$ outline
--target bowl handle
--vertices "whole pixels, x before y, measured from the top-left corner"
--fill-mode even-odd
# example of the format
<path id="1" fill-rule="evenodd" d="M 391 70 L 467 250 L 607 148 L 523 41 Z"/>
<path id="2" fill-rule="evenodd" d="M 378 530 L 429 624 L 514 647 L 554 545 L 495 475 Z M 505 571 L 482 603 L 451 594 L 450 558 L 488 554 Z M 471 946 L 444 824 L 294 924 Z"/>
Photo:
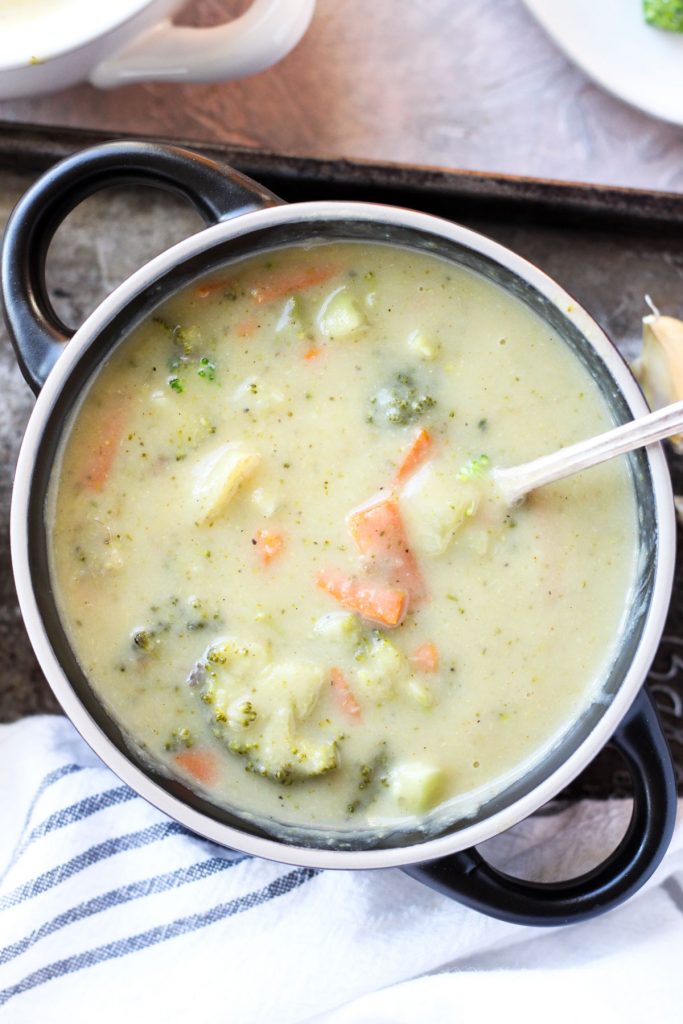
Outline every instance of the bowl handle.
<path id="1" fill-rule="evenodd" d="M 566 881 L 547 883 L 524 881 L 501 872 L 486 862 L 475 847 L 435 861 L 407 866 L 403 869 L 414 878 L 480 912 L 512 923 L 539 926 L 553 926 L 578 922 L 599 915 L 626 900 L 649 878 L 663 857 L 672 836 L 676 812 L 676 784 L 672 760 L 652 698 L 644 686 L 611 740 L 624 757 L 633 780 L 634 800 L 632 817 L 625 835 L 616 850 L 601 864 L 581 876 Z"/>
<path id="2" fill-rule="evenodd" d="M 52 306 L 45 281 L 45 264 L 50 243 L 59 225 L 82 200 L 105 187 L 132 183 L 149 185 L 178 194 L 187 199 L 208 225 L 253 210 L 278 204 L 280 200 L 265 188 L 230 168 L 180 148 L 144 142 L 122 141 L 87 149 L 59 163 L 38 180 L 19 201 L 6 227 L 0 261 L 0 274 L 5 318 L 22 373 L 34 392 L 38 393 L 65 345 L 75 332 L 63 323 Z"/>

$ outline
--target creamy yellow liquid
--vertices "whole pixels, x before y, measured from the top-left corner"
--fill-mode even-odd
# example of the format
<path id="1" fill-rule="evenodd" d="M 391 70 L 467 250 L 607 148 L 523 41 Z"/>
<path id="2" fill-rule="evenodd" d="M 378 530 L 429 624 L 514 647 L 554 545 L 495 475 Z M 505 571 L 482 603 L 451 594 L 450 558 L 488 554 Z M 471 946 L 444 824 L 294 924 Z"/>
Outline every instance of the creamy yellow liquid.
<path id="1" fill-rule="evenodd" d="M 225 805 L 274 823 L 353 830 L 413 823 L 450 805 L 454 817 L 467 812 L 551 748 L 574 717 L 593 700 L 613 656 L 635 571 L 636 505 L 627 464 L 618 460 L 542 490 L 522 507 L 507 511 L 489 497 L 481 454 L 493 465 L 512 465 L 608 428 L 609 412 L 588 372 L 545 324 L 516 299 L 480 277 L 434 257 L 379 245 L 348 243 L 277 251 L 235 266 L 175 296 L 116 351 L 88 391 L 67 432 L 49 498 L 53 580 L 68 636 L 97 694 L 146 760 Z M 358 550 L 347 516 L 352 510 L 371 502 L 395 502 L 426 593 L 394 629 L 353 615 L 317 581 L 327 569 L 400 590 L 394 570 Z M 227 444 L 258 461 L 222 506 L 211 509 L 206 482 L 212 454 Z M 408 377 L 419 400 L 409 423 L 387 410 L 386 390 Z M 294 770 L 277 779 L 259 774 L 266 759 L 282 755 L 280 718 L 288 715 Z M 424 461 L 398 486 L 395 473 L 421 428 L 432 440 Z M 312 759 L 297 761 L 304 749 L 334 751 L 335 766 L 308 779 Z M 259 531 L 278 536 L 281 547 L 264 563 Z M 353 714 L 332 680 L 332 669 L 343 675 L 355 706 Z M 197 781 L 192 757 L 206 754 L 212 771 Z M 454 525 L 452 507 L 464 493 L 473 503 Z M 342 295 L 342 320 L 326 317 L 333 294 Z M 426 669 L 418 655 L 426 643 L 439 660 Z M 235 736 L 250 739 L 252 750 L 235 752 Z M 249 699 L 252 710 L 235 726 L 235 700 L 243 712 Z M 206 660 L 220 648 L 229 664 Z M 207 689 L 207 667 L 217 675 Z"/>

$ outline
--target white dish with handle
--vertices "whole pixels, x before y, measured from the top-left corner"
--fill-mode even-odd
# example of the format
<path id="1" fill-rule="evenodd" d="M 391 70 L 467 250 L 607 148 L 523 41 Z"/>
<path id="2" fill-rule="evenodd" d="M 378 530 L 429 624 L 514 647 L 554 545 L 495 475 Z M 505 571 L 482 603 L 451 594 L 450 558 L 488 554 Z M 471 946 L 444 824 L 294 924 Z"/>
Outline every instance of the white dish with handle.
<path id="1" fill-rule="evenodd" d="M 676 124 L 683 124 L 683 34 L 666 31 L 648 25 L 644 20 L 642 0 L 543 0 L 524 0 L 525 5 L 561 50 L 591 78 L 614 95 L 649 114 Z"/>
<path id="2" fill-rule="evenodd" d="M 225 81 L 253 74 L 279 61 L 300 41 L 312 18 L 315 0 L 255 0 L 241 16 L 225 24 L 207 28 L 180 27 L 173 24 L 173 17 L 186 4 L 186 0 L 117 0 L 112 5 L 83 0 L 0 0 L 0 99 L 49 93 L 86 81 L 104 89 L 146 80 L 185 82 Z"/>

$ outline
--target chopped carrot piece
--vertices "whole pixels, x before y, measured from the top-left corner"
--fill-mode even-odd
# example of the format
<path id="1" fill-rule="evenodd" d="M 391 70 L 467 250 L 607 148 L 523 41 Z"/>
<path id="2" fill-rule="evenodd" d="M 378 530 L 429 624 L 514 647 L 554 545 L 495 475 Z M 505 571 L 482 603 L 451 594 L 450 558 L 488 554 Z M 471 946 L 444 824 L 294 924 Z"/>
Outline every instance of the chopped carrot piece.
<path id="1" fill-rule="evenodd" d="M 360 707 L 350 687 L 346 678 L 340 669 L 336 668 L 332 668 L 330 673 L 331 677 L 331 683 L 340 707 L 343 712 L 351 717 L 359 718 L 361 711 Z"/>
<path id="2" fill-rule="evenodd" d="M 292 272 L 276 274 L 268 281 L 250 288 L 250 293 L 259 304 L 268 303 L 284 297 L 290 294 L 300 292 L 322 283 L 339 273 L 339 267 L 331 265 L 306 268 Z"/>
<path id="3" fill-rule="evenodd" d="M 439 661 L 438 650 L 433 642 L 429 641 L 419 645 L 410 656 L 411 663 L 420 671 L 429 673 L 433 673 L 437 671 L 439 666 Z"/>
<path id="4" fill-rule="evenodd" d="M 237 336 L 241 338 L 252 337 L 259 326 L 255 318 L 248 318 L 243 321 L 237 326 L 236 330 Z"/>
<path id="5" fill-rule="evenodd" d="M 255 546 L 258 553 L 263 563 L 267 565 L 281 553 L 284 547 L 284 536 L 279 532 L 274 530 L 264 529 L 258 529 L 255 534 L 252 542 Z"/>
<path id="6" fill-rule="evenodd" d="M 416 560 L 409 546 L 397 502 L 392 498 L 387 498 L 353 512 L 348 516 L 348 525 L 352 536 L 361 554 L 371 557 L 382 573 L 387 575 L 391 583 L 405 590 L 413 602 L 425 597 L 425 585 Z"/>
<path id="7" fill-rule="evenodd" d="M 308 361 L 312 360 L 318 357 L 323 351 L 321 347 L 317 346 L 311 346 L 303 353 L 303 358 Z"/>
<path id="8" fill-rule="evenodd" d="M 366 619 L 387 626 L 396 626 L 402 619 L 407 607 L 408 596 L 405 591 L 384 586 L 370 580 L 363 580 L 348 576 L 338 570 L 325 570 L 318 573 L 316 579 L 317 585 L 331 595 L 344 607 L 357 612 Z"/>
<path id="9" fill-rule="evenodd" d="M 426 429 L 420 428 L 413 441 L 405 454 L 397 472 L 395 480 L 397 485 L 403 484 L 422 463 L 425 460 L 433 446 L 433 439 Z"/>
<path id="10" fill-rule="evenodd" d="M 198 298 L 205 299 L 217 291 L 234 288 L 234 282 L 229 279 L 222 278 L 212 281 L 204 282 L 196 287 L 195 293 Z"/>
<path id="11" fill-rule="evenodd" d="M 117 394 L 115 398 L 116 404 L 101 419 L 97 425 L 93 447 L 89 451 L 87 461 L 80 481 L 83 488 L 98 492 L 102 491 L 107 481 L 119 450 L 127 418 L 127 401 Z"/>
<path id="12" fill-rule="evenodd" d="M 177 754 L 175 758 L 176 764 L 184 771 L 198 781 L 209 784 L 216 780 L 218 772 L 217 760 L 214 754 L 208 751 L 190 749 Z"/>

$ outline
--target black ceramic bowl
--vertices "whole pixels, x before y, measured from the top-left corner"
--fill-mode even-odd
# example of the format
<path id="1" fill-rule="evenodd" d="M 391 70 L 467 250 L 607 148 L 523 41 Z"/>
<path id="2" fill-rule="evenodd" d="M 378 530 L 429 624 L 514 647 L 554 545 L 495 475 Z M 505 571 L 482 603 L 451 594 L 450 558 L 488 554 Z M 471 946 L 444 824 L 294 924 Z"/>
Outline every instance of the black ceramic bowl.
<path id="1" fill-rule="evenodd" d="M 197 833 L 233 849 L 286 862 L 329 868 L 402 867 L 415 877 L 484 912 L 516 922 L 556 924 L 596 915 L 629 897 L 649 877 L 665 851 L 673 829 L 676 795 L 672 763 L 652 703 L 642 686 L 661 634 L 671 592 L 675 536 L 670 480 L 663 453 L 657 445 L 628 456 L 640 520 L 639 585 L 627 611 L 619 651 L 598 699 L 569 726 L 550 754 L 463 820 L 445 823 L 437 834 L 419 831 L 341 846 L 328 836 L 313 832 L 294 841 L 277 837 L 247 817 L 216 807 L 140 762 L 101 707 L 79 665 L 61 623 L 50 583 L 45 505 L 49 477 L 68 415 L 112 349 L 173 292 L 228 262 L 259 251 L 312 239 L 353 239 L 379 241 L 436 254 L 479 273 L 515 295 L 549 323 L 596 379 L 616 423 L 647 412 L 640 390 L 613 345 L 586 312 L 542 272 L 500 245 L 450 222 L 409 210 L 351 202 L 280 203 L 271 193 L 233 171 L 180 149 L 137 143 L 120 143 L 87 150 L 52 169 L 22 198 L 7 227 L 2 256 L 2 285 L 6 317 L 23 373 L 38 397 L 19 456 L 12 509 L 12 552 L 17 589 L 26 627 L 47 679 L 71 720 L 101 758 L 141 795 Z M 111 294 L 74 335 L 56 317 L 47 294 L 44 276 L 46 252 L 57 225 L 84 197 L 105 186 L 132 181 L 155 185 L 182 194 L 196 207 L 210 226 L 151 261 Z M 633 777 L 635 797 L 632 821 L 618 849 L 600 866 L 581 878 L 552 885 L 537 885 L 508 877 L 488 865 L 474 847 L 531 814 L 568 784 L 611 738 L 622 752 Z"/>

